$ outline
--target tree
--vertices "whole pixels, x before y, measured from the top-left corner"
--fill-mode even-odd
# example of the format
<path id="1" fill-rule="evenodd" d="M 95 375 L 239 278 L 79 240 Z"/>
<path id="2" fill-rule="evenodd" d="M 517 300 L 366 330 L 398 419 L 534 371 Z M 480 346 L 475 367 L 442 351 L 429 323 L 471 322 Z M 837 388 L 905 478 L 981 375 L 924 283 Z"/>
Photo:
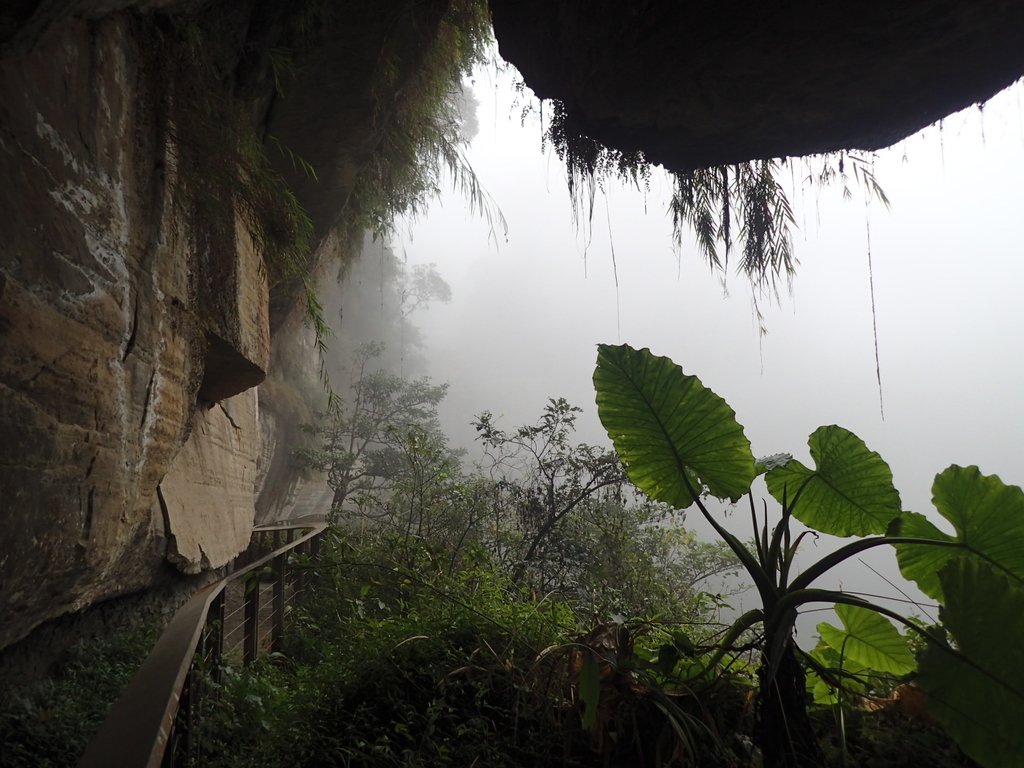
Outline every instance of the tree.
<path id="1" fill-rule="evenodd" d="M 404 374 L 406 334 L 406 320 L 413 312 L 426 307 L 434 300 L 449 304 L 452 295 L 451 288 L 437 270 L 436 263 L 415 265 L 411 271 L 402 270 L 399 274 L 397 285 L 400 334 L 400 370 Z"/>
<path id="2" fill-rule="evenodd" d="M 623 498 L 594 501 L 588 504 L 568 533 L 575 542 L 576 559 L 566 558 L 562 565 L 571 571 L 566 581 L 575 586 L 574 600 L 587 614 L 605 616 L 616 614 L 674 624 L 704 622 L 709 619 L 709 608 L 721 602 L 725 594 L 707 594 L 708 580 L 737 576 L 741 564 L 723 543 L 700 541 L 694 532 L 683 526 L 684 515 L 663 504 L 651 501 L 634 491 Z M 732 582 L 727 592 L 732 594 L 741 589 L 737 582 Z"/>
<path id="3" fill-rule="evenodd" d="M 333 491 L 332 515 L 339 516 L 346 500 L 353 492 L 379 489 L 394 481 L 402 469 L 402 448 L 399 436 L 412 428 L 429 429 L 436 423 L 436 408 L 447 392 L 447 384 L 433 385 L 428 377 L 410 380 L 380 369 L 371 370 L 371 363 L 383 354 L 383 344 L 372 342 L 360 346 L 354 353 L 349 399 L 334 397 L 316 425 L 306 425 L 305 429 L 319 440 L 319 447 L 299 450 L 298 459 L 306 466 L 326 472 L 328 484 Z"/>
<path id="4" fill-rule="evenodd" d="M 532 565 L 543 558 L 556 542 L 551 533 L 569 516 L 579 511 L 586 502 L 602 494 L 607 497 L 620 495 L 627 480 L 616 455 L 606 449 L 584 444 L 572 445 L 571 440 L 579 407 L 572 406 L 563 398 L 548 400 L 540 419 L 534 424 L 521 426 L 509 432 L 498 428 L 491 412 L 483 412 L 472 423 L 485 447 L 486 458 L 492 478 L 498 479 L 504 492 L 510 496 L 516 518 L 515 523 L 523 537 L 512 571 L 514 580 L 520 581 Z"/>
<path id="5" fill-rule="evenodd" d="M 376 504 L 383 522 L 401 535 L 406 551 L 414 540 L 439 545 L 449 551 L 454 562 L 472 527 L 472 518 L 467 525 L 464 519 L 462 457 L 464 451 L 451 449 L 445 435 L 433 425 L 412 424 L 401 430 L 393 430 L 389 436 L 401 465 L 395 470 L 388 500 L 370 500 Z"/>

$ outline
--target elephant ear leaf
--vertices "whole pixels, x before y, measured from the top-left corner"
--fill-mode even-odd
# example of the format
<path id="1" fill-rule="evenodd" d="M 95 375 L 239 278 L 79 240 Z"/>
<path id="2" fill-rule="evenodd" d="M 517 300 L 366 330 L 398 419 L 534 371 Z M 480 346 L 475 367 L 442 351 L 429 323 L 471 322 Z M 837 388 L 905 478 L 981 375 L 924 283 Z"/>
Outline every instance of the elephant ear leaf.
<path id="1" fill-rule="evenodd" d="M 624 465 L 631 481 L 653 499 L 683 509 L 694 503 L 693 492 L 700 493 L 704 486 L 715 497 L 737 499 L 749 490 L 755 476 L 755 464 L 750 445 L 731 407 L 720 397 L 668 358 L 656 356 L 647 349 L 637 350 L 629 346 L 599 345 L 594 380 L 599 417 Z"/>
<path id="2" fill-rule="evenodd" d="M 1024 588 L 1024 492 L 1018 487 L 1004 484 L 999 477 L 983 475 L 976 466 L 962 467 L 953 465 L 937 475 L 932 488 L 933 502 L 941 515 L 952 524 L 956 534 L 951 536 L 941 531 L 922 515 L 908 512 L 888 532 L 893 535 L 926 539 L 938 542 L 940 546 L 924 544 L 896 544 L 898 564 L 904 577 L 915 582 L 924 593 L 940 601 L 944 600 L 942 584 L 938 574 L 948 562 L 964 557 L 984 562 L 1003 574 L 1019 588 Z"/>
<path id="3" fill-rule="evenodd" d="M 815 704 L 824 705 L 833 705 L 840 704 L 842 700 L 840 694 L 862 695 L 869 692 L 869 675 L 863 666 L 848 658 L 844 657 L 827 643 L 821 641 L 816 648 L 808 654 L 817 665 L 828 670 L 830 681 L 823 678 L 812 667 L 806 671 L 806 687 Z M 818 629 L 820 634 L 822 626 L 831 626 L 826 624 L 819 624 Z M 841 689 L 835 685 L 838 681 Z"/>
<path id="4" fill-rule="evenodd" d="M 834 608 L 844 626 L 843 630 L 823 622 L 817 627 L 823 641 L 847 660 L 860 667 L 897 676 L 908 674 L 916 668 L 915 660 L 904 636 L 900 634 L 890 621 L 870 609 L 851 605 L 839 604 Z"/>
<path id="5" fill-rule="evenodd" d="M 808 443 L 815 466 L 812 470 L 795 460 L 769 470 L 766 475 L 768 490 L 777 501 L 788 503 L 794 517 L 815 530 L 837 536 L 882 534 L 901 512 L 900 496 L 893 485 L 891 470 L 878 453 L 871 451 L 859 437 L 844 428 L 833 425 L 820 427 L 811 434 Z"/>
<path id="6" fill-rule="evenodd" d="M 942 622 L 955 641 L 957 652 L 937 641 L 930 643 L 922 657 L 917 684 L 927 694 L 929 711 L 967 754 L 983 766 L 1024 767 L 1024 598 L 1024 591 L 1005 574 L 976 558 L 966 557 L 947 562 L 939 575 L 946 602 L 942 610 Z"/>

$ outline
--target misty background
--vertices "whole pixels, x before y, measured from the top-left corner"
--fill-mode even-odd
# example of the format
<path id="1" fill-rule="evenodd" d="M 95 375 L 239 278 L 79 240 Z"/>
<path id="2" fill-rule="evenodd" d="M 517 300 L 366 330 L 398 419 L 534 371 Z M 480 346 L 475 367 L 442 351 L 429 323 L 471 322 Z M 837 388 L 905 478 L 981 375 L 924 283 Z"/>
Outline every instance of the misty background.
<path id="1" fill-rule="evenodd" d="M 873 156 L 873 171 L 891 203 L 890 209 L 857 185 L 822 187 L 805 182 L 814 161 L 793 160 L 787 191 L 795 213 L 794 250 L 800 264 L 790 290 L 757 297 L 768 333 L 762 337 L 745 276 L 713 274 L 693 242 L 673 248 L 668 179 L 655 171 L 646 190 L 611 181 L 598 189 L 591 219 L 583 212 L 576 226 L 562 164 L 542 142 L 542 111 L 508 69 L 483 71 L 467 86 L 466 129 L 475 135 L 465 155 L 508 223 L 508 233 L 472 212 L 463 196 L 449 189 L 416 221 L 402 221 L 391 243 L 368 241 L 363 255 L 325 305 L 341 315 L 342 337 L 332 340 L 332 368 L 361 340 L 386 338 L 389 368 L 451 384 L 439 416 L 453 445 L 468 449 L 467 461 L 480 456 L 470 419 L 487 409 L 504 429 L 537 420 L 548 397 L 563 397 L 584 409 L 577 424 L 579 441 L 609 445 L 596 414 L 591 380 L 598 343 L 628 343 L 669 357 L 730 402 L 757 456 L 787 451 L 808 464 L 807 436 L 820 425 L 836 423 L 853 431 L 889 463 L 905 509 L 927 513 L 943 530 L 950 530 L 930 505 L 933 476 L 950 464 L 975 465 L 1013 485 L 1024 484 L 1024 359 L 1019 333 L 1024 327 L 1024 264 L 1019 233 L 1024 203 L 1015 187 L 1024 170 L 1024 124 L 1019 83 L 982 107 L 963 112 Z M 893 553 L 884 547 L 821 585 L 901 599 L 891 580 L 916 599 L 921 596 L 899 577 Z M 436 295 L 402 320 L 402 276 L 433 269 L 451 288 L 451 301 Z M 805 563 L 819 559 L 836 540 L 806 541 Z M 750 536 L 746 503 L 728 521 L 742 539 Z M 869 250 L 873 277 L 881 393 L 880 400 L 869 276 Z M 822 616 L 813 614 L 799 625 L 803 642 Z M 696 512 L 686 524 L 714 538 Z"/>

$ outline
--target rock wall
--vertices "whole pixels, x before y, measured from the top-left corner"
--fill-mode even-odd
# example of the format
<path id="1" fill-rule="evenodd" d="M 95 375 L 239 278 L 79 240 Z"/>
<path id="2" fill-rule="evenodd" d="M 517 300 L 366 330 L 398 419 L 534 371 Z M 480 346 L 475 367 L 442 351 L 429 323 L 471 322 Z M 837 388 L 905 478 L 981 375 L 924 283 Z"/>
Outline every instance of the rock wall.
<path id="1" fill-rule="evenodd" d="M 265 480 L 265 516 L 281 515 L 291 487 L 293 434 L 318 406 L 315 345 L 300 312 L 302 280 L 280 262 L 260 263 L 269 243 L 293 247 L 302 221 L 287 204 L 294 199 L 309 213 L 314 234 L 305 268 L 331 270 L 358 227 L 354 190 L 363 168 L 377 168 L 395 105 L 431 50 L 450 0 L 308 3 L 285 0 L 70 0 L 29 2 L 0 5 L 0 267 L 0 651 L 48 619 L 147 588 L 175 570 L 183 575 L 216 568 L 245 546 L 253 526 L 255 487 Z M 273 297 L 276 357 L 271 364 L 268 294 Z M 293 160 L 299 156 L 320 171 L 315 182 Z M 282 50 L 294 55 L 285 73 L 274 66 Z M 270 415 L 262 428 L 270 445 L 260 448 L 260 407 Z M 252 390 L 276 367 L 258 398 Z M 381 76 L 382 57 L 395 76 Z"/>
<path id="2" fill-rule="evenodd" d="M 157 487 L 157 497 L 168 538 L 167 559 L 185 573 L 192 574 L 222 566 L 247 546 L 252 532 L 255 512 L 256 462 L 259 452 L 258 398 L 256 390 L 250 390 L 221 402 L 194 417 L 191 435 Z"/>
<path id="3" fill-rule="evenodd" d="M 181 166 L 163 61 L 154 56 L 157 31 L 148 17 L 119 11 L 94 18 L 65 17 L 49 25 L 32 46 L 9 47 L 0 53 L 0 317 L 0 649 L 21 637 L 44 620 L 150 584 L 169 558 L 187 572 L 220 565 L 247 543 L 252 524 L 257 430 L 255 394 L 238 394 L 262 381 L 269 354 L 267 290 L 255 250 L 230 208 L 203 209 L 178 195 L 177 176 L 205 170 Z"/>

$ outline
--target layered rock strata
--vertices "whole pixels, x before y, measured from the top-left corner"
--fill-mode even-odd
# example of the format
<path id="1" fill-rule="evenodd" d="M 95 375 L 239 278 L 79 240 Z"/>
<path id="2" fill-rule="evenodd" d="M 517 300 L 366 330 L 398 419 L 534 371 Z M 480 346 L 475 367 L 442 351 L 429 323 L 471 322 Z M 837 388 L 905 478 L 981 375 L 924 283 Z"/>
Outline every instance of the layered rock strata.
<path id="1" fill-rule="evenodd" d="M 203 171 L 181 165 L 162 66 L 152 55 L 154 29 L 141 17 L 121 12 L 92 19 L 66 18 L 53 25 L 30 47 L 5 50 L 0 65 L 0 294 L 0 649 L 47 618 L 147 586 L 168 558 L 186 572 L 222 565 L 247 543 L 252 524 L 256 433 L 256 398 L 245 391 L 263 379 L 269 348 L 267 287 L 252 244 L 230 208 L 205 211 L 176 193 L 178 175 Z M 216 222 L 216 238 L 196 231 Z"/>

